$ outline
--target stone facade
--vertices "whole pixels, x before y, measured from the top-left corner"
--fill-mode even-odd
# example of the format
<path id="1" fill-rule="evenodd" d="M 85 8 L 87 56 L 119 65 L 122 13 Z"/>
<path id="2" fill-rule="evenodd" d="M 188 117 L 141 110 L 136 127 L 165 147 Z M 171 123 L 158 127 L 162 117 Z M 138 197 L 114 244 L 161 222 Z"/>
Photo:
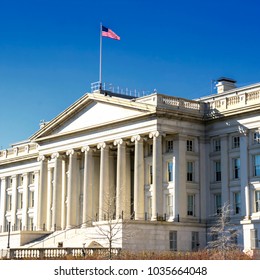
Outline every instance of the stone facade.
<path id="1" fill-rule="evenodd" d="M 210 238 L 207 234 L 209 228 L 214 222 L 214 216 L 226 201 L 230 204 L 232 211 L 231 220 L 239 234 L 236 241 L 244 250 L 250 250 L 258 247 L 260 225 L 260 83 L 237 89 L 231 84 L 235 81 L 219 80 L 221 91 L 217 94 L 195 100 L 191 100 L 155 93 L 145 97 L 133 98 L 104 91 L 98 91 L 86 94 L 50 122 L 42 124 L 40 129 L 25 142 L 16 144 L 9 149 L 0 151 L 0 247 L 5 248 L 9 229 L 11 246 L 16 247 L 22 246 L 46 233 L 67 232 L 76 228 L 81 232 L 78 242 L 89 243 L 100 240 L 99 231 L 87 238 L 87 233 L 99 228 L 97 223 L 103 223 L 103 228 L 113 224 L 121 225 L 119 236 L 114 245 L 128 249 L 167 250 L 195 250 L 205 247 Z M 72 242 L 63 237 L 68 247 L 73 246 Z"/>

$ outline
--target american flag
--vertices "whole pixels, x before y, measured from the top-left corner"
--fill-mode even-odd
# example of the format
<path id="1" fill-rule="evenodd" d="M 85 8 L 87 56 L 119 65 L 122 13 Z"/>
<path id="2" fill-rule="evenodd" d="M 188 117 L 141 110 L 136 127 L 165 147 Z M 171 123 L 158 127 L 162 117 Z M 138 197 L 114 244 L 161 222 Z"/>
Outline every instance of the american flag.
<path id="1" fill-rule="evenodd" d="M 120 37 L 116 34 L 110 29 L 109 29 L 104 26 L 102 26 L 102 36 L 104 37 L 108 37 L 116 40 L 120 40 Z"/>

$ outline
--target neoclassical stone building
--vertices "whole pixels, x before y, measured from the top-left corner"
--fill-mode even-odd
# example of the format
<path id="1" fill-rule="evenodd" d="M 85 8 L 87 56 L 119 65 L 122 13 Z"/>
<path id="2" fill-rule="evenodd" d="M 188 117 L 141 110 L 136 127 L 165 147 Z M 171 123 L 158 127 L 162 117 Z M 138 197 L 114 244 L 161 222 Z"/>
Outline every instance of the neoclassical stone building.
<path id="1" fill-rule="evenodd" d="M 260 228 L 260 83 L 236 89 L 234 80 L 222 78 L 217 83 L 218 93 L 198 100 L 191 100 L 155 93 L 143 97 L 135 98 L 106 91 L 96 91 L 86 94 L 50 122 L 42 123 L 40 129 L 26 141 L 12 145 L 10 149 L 0 151 L 0 248 L 6 248 L 8 238 L 11 247 L 27 246 L 34 240 L 46 235 L 49 239 L 34 245 L 56 247 L 58 241 L 69 247 L 78 246 L 83 243 L 89 244 L 94 240 L 106 247 L 106 241 L 102 240 L 99 228 L 106 227 L 112 222 L 119 231 L 114 246 L 129 249 L 182 250 L 194 250 L 205 247 L 210 238 L 208 234 L 209 227 L 214 223 L 214 214 L 219 213 L 221 207 L 226 201 L 230 204 L 232 211 L 231 219 L 239 234 L 235 241 L 246 250 L 257 248 Z M 59 238 L 50 238 L 59 232 Z"/>

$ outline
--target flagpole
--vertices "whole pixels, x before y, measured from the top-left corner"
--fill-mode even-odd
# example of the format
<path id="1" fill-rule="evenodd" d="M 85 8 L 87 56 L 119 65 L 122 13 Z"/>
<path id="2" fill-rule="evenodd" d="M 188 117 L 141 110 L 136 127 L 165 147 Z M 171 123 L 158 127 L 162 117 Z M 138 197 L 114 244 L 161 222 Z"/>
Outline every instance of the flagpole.
<path id="1" fill-rule="evenodd" d="M 102 23 L 100 23 L 100 58 L 99 73 L 99 89 L 102 90 Z"/>

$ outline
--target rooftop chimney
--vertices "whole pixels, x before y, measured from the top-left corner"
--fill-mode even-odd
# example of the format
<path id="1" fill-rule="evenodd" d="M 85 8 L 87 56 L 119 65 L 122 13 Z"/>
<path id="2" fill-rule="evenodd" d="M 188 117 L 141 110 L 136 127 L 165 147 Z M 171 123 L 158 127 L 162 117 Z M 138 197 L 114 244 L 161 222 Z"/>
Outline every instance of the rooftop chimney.
<path id="1" fill-rule="evenodd" d="M 236 88 L 236 84 L 235 86 L 236 81 L 232 79 L 224 77 L 220 77 L 217 81 L 218 83 L 216 84 L 217 90 L 217 94 L 222 93 L 229 90 Z"/>

